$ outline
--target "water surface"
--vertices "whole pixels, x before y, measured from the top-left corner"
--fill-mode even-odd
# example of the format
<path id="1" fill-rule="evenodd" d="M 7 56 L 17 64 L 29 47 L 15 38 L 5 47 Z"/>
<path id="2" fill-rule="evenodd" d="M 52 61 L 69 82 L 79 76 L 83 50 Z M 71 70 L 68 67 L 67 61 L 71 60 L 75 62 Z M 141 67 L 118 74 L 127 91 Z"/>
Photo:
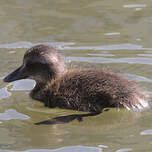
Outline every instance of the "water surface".
<path id="1" fill-rule="evenodd" d="M 18 151 L 31 152 L 39 151 L 50 152 L 99 152 L 103 151 L 112 152 L 126 152 L 130 151 L 137 152 L 152 152 L 152 112 L 151 108 L 142 112 L 131 112 L 121 108 L 120 112 L 116 109 L 112 109 L 97 116 L 85 118 L 83 122 L 79 123 L 76 120 L 68 124 L 48 126 L 37 126 L 33 123 L 58 116 L 70 114 L 81 113 L 71 110 L 51 109 L 44 107 L 42 103 L 31 99 L 28 95 L 29 91 L 33 88 L 35 82 L 31 80 L 22 80 L 7 84 L 2 81 L 3 77 L 19 66 L 22 62 L 22 58 L 26 49 L 34 45 L 43 43 L 54 46 L 66 56 L 66 60 L 69 68 L 79 67 L 84 68 L 101 68 L 110 70 L 121 73 L 125 77 L 132 79 L 145 91 L 150 95 L 150 105 L 152 96 L 152 72 L 151 68 L 152 64 L 152 45 L 151 41 L 152 29 L 152 13 L 151 9 L 152 5 L 149 0 L 138 1 L 136 0 L 128 0 L 124 1 L 118 0 L 101 0 L 82 0 L 78 1 L 72 0 L 64 0 L 60 1 L 52 0 L 47 0 L 43 1 L 39 0 L 6 0 L 0 2 L 0 60 L 0 145 L 0 151 L 5 152 L 14 152 Z"/>

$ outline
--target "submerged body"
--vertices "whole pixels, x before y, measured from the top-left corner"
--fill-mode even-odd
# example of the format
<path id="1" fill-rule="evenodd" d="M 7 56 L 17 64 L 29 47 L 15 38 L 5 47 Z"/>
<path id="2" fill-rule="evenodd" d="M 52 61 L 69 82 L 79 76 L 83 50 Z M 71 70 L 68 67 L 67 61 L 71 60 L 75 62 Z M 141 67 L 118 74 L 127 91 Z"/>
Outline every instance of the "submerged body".
<path id="1" fill-rule="evenodd" d="M 55 49 L 48 46 L 43 45 L 39 45 L 34 47 L 30 49 L 25 53 L 23 62 L 22 66 L 12 73 L 5 78 L 4 81 L 9 82 L 21 79 L 28 78 L 34 79 L 36 82 L 35 88 L 31 91 L 30 96 L 35 99 L 44 102 L 45 106 L 52 107 L 50 108 L 57 107 L 82 111 L 97 112 L 101 112 L 103 108 L 108 107 L 123 107 L 128 109 L 138 110 L 142 110 L 148 107 L 148 103 L 146 95 L 141 91 L 138 88 L 135 83 L 128 79 L 124 78 L 118 74 L 112 72 L 101 70 L 86 69 L 82 70 L 74 69 L 76 70 L 67 70 L 64 59 Z"/>

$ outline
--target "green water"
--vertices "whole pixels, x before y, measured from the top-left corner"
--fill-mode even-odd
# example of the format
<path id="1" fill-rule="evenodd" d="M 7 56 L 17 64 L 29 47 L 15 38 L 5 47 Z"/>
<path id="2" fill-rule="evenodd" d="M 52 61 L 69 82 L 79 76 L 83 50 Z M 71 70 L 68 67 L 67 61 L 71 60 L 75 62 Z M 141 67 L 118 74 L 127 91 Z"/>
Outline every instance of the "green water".
<path id="1" fill-rule="evenodd" d="M 79 67 L 100 68 L 109 69 L 121 73 L 125 76 L 135 80 L 140 87 L 150 95 L 150 104 L 152 96 L 152 72 L 151 68 L 152 62 L 152 45 L 151 41 L 152 29 L 152 3 L 148 0 L 128 0 L 124 1 L 120 0 L 78 0 L 64 0 L 60 1 L 54 0 L 6 0 L 0 2 L 0 95 L 0 151 L 4 152 L 4 150 L 12 152 L 17 151 L 35 152 L 39 151 L 54 152 L 112 152 L 124 152 L 128 151 L 139 152 L 152 152 L 152 112 L 151 108 L 142 112 L 131 112 L 123 109 L 119 111 L 116 109 L 112 109 L 97 116 L 85 118 L 83 122 L 79 123 L 76 120 L 68 124 L 48 126 L 43 125 L 39 126 L 34 125 L 34 123 L 58 116 L 76 113 L 81 113 L 70 110 L 52 109 L 44 107 L 42 103 L 31 99 L 28 95 L 29 91 L 34 85 L 34 81 L 30 80 L 23 80 L 14 82 L 9 84 L 2 81 L 3 77 L 15 69 L 21 64 L 24 53 L 26 49 L 36 44 L 45 43 L 55 46 L 66 56 L 66 60 L 69 67 Z"/>

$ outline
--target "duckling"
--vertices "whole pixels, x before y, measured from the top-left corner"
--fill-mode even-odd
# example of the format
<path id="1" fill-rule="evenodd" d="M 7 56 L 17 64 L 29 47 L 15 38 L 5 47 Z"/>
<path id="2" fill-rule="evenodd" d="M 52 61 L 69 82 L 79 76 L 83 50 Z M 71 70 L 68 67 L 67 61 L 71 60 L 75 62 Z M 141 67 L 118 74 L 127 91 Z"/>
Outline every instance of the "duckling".
<path id="1" fill-rule="evenodd" d="M 70 69 L 68 70 L 65 62 L 65 58 L 54 48 L 49 46 L 43 45 L 37 45 L 27 50 L 24 56 L 23 60 L 23 64 L 16 70 L 4 78 L 4 82 L 10 82 L 18 80 L 27 78 L 35 80 L 36 84 L 33 90 L 31 91 L 30 96 L 34 99 L 44 102 L 45 106 L 52 108 L 56 107 L 81 111 L 96 112 L 98 113 L 102 111 L 103 108 L 110 107 L 123 107 L 129 110 L 131 109 L 136 110 L 142 110 L 149 106 L 148 101 L 147 95 L 140 90 L 133 81 L 123 77 L 118 74 L 108 71 L 95 69 Z"/>

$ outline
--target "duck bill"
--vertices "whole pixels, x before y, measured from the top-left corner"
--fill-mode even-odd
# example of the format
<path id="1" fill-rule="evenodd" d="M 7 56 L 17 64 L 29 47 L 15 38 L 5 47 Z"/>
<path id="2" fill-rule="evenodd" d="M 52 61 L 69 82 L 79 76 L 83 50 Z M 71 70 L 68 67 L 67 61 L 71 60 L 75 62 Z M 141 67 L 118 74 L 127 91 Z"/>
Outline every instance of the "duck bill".
<path id="1" fill-rule="evenodd" d="M 2 80 L 5 82 L 12 82 L 18 80 L 27 78 L 27 76 L 24 71 L 23 66 L 20 67 L 7 76 Z"/>

